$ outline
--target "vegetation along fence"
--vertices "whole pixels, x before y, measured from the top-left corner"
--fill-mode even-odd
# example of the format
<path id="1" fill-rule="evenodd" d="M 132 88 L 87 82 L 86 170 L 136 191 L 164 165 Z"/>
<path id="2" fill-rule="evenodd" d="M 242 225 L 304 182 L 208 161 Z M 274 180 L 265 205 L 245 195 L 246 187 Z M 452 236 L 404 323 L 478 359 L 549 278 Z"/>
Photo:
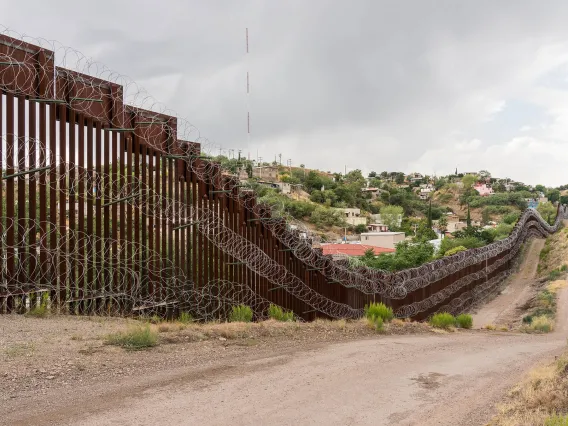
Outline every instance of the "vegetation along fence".
<path id="1" fill-rule="evenodd" d="M 0 35 L 0 151 L 2 178 L 0 182 L 0 299 L 2 312 L 22 312 L 45 300 L 55 309 L 72 314 L 175 315 L 183 310 L 200 319 L 225 318 L 233 305 L 246 304 L 252 308 L 257 318 L 264 318 L 270 303 L 279 305 L 307 321 L 316 317 L 355 318 L 362 316 L 364 305 L 379 300 L 393 307 L 398 317 L 424 318 L 436 311 L 461 312 L 489 295 L 510 272 L 512 262 L 526 238 L 554 233 L 567 212 L 561 207 L 555 226 L 548 225 L 533 209 L 524 212 L 509 238 L 481 248 L 470 250 L 412 269 L 393 274 L 334 261 L 312 247 L 310 239 L 265 205 L 257 203 L 255 193 L 238 179 L 201 155 L 202 140 L 192 125 L 159 106 L 136 84 L 68 48 L 40 40 L 30 43 L 4 33 Z"/>

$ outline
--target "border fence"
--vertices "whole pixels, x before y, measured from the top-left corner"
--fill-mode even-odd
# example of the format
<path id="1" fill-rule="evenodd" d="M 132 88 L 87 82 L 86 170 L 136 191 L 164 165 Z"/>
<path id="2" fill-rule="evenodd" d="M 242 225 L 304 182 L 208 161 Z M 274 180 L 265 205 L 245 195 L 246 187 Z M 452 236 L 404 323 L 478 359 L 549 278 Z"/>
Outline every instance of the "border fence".
<path id="1" fill-rule="evenodd" d="M 53 309 L 70 314 L 157 315 L 170 316 L 186 311 L 198 319 L 225 318 L 232 306 L 243 303 L 251 306 L 257 318 L 264 318 L 271 302 L 294 312 L 299 318 L 359 318 L 366 303 L 381 301 L 394 308 L 396 316 L 422 319 L 437 311 L 461 312 L 490 295 L 509 274 L 523 242 L 532 237 L 544 237 L 558 230 L 567 211 L 561 205 L 555 224 L 550 226 L 532 209 L 526 210 L 507 239 L 394 274 L 353 265 L 327 257 L 282 217 L 258 201 L 253 191 L 219 166 L 202 155 L 199 142 L 184 140 L 188 127 L 184 121 L 172 115 L 125 103 L 124 78 L 88 61 L 78 60 L 79 70 L 57 65 L 57 54 L 70 55 L 69 50 L 43 48 L 42 41 L 32 44 L 0 33 L 0 171 L 0 312 L 23 312 L 47 300 Z M 135 100 L 145 99 L 142 91 L 134 95 Z"/>

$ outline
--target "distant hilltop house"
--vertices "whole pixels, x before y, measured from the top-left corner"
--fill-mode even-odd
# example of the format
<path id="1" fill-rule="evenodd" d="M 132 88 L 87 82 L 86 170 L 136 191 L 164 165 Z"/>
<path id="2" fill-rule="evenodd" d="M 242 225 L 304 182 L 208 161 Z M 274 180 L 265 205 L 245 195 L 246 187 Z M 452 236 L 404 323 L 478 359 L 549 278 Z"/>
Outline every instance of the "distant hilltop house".
<path id="1" fill-rule="evenodd" d="M 419 188 L 416 188 L 416 192 L 418 193 L 418 197 L 422 200 L 426 200 L 430 198 L 431 194 L 435 191 L 435 189 L 433 185 L 428 183 L 429 184 L 421 184 Z"/>
<path id="2" fill-rule="evenodd" d="M 278 180 L 279 172 L 278 166 L 257 166 L 253 168 L 253 177 L 261 179 L 270 181 L 274 181 Z"/>
<path id="3" fill-rule="evenodd" d="M 360 190 L 364 193 L 369 194 L 371 195 L 371 199 L 374 200 L 380 196 L 383 192 L 388 192 L 379 188 L 369 187 L 367 188 L 363 188 Z"/>
<path id="4" fill-rule="evenodd" d="M 407 178 L 408 182 L 415 183 L 424 179 L 424 176 L 420 173 L 415 172 L 408 175 Z"/>
<path id="5" fill-rule="evenodd" d="M 284 182 L 276 182 L 259 180 L 257 183 L 261 185 L 266 186 L 277 189 L 279 189 L 281 193 L 287 195 L 299 192 L 301 189 L 301 184 L 292 184 Z"/>
<path id="6" fill-rule="evenodd" d="M 447 223 L 446 232 L 452 233 L 466 228 L 467 226 L 466 222 L 460 221 L 460 219 L 458 215 L 454 213 L 448 213 L 446 217 L 447 217 Z"/>
<path id="7" fill-rule="evenodd" d="M 342 210 L 345 216 L 345 222 L 352 226 L 365 225 L 367 224 L 367 218 L 361 215 L 361 210 L 358 208 L 344 208 Z"/>
<path id="8" fill-rule="evenodd" d="M 481 196 L 486 196 L 493 195 L 494 193 L 493 189 L 490 184 L 486 183 L 478 182 L 473 187 L 479 194 Z"/>
<path id="9" fill-rule="evenodd" d="M 340 259 L 346 256 L 355 257 L 360 257 L 364 255 L 367 250 L 372 249 L 375 255 L 379 255 L 385 253 L 391 253 L 395 251 L 395 249 L 378 247 L 362 244 L 322 244 L 321 247 L 324 255 L 331 255 L 334 260 Z"/>
<path id="10" fill-rule="evenodd" d="M 369 232 L 367 233 L 361 233 L 361 243 L 364 244 L 376 247 L 395 249 L 397 244 L 405 239 L 405 232 Z"/>

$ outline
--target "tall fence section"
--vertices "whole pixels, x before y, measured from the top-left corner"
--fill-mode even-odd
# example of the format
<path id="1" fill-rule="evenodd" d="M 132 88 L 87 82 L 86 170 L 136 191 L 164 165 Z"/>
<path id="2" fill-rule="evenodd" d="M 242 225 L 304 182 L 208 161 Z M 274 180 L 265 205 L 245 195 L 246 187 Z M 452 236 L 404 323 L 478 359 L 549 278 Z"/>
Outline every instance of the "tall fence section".
<path id="1" fill-rule="evenodd" d="M 544 237 L 558 230 L 567 210 L 560 206 L 556 223 L 550 227 L 534 210 L 526 210 L 507 239 L 398 273 L 391 273 L 354 266 L 327 257 L 271 207 L 257 202 L 256 194 L 238 179 L 201 155 L 200 144 L 183 138 L 191 127 L 176 116 L 125 103 L 124 78 L 80 57 L 80 71 L 58 66 L 57 55 L 62 54 L 64 66 L 72 52 L 66 49 L 50 49 L 0 33 L 0 132 L 1 189 L 0 209 L 0 308 L 2 312 L 23 312 L 45 300 L 57 311 L 73 314 L 172 315 L 187 311 L 197 319 L 225 318 L 234 304 L 250 305 L 259 319 L 265 317 L 268 306 L 273 302 L 309 321 L 317 317 L 354 318 L 362 316 L 365 304 L 379 300 L 393 307 L 397 316 L 421 319 L 437 311 L 461 312 L 490 295 L 509 274 L 523 242 L 532 237 Z M 144 91 L 133 94 L 134 103 L 144 104 Z"/>

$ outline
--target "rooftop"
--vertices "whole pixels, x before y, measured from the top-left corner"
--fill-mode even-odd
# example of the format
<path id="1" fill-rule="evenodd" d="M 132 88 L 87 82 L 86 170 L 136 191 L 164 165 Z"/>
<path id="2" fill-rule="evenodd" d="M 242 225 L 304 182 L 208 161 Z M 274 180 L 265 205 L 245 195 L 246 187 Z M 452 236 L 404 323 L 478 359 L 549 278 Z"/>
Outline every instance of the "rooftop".
<path id="1" fill-rule="evenodd" d="M 360 235 L 372 236 L 370 235 L 375 235 L 388 236 L 404 234 L 404 232 L 394 232 L 390 231 L 392 232 L 371 232 L 363 233 Z"/>
<path id="2" fill-rule="evenodd" d="M 324 255 L 343 254 L 350 256 L 363 256 L 365 252 L 369 249 L 373 249 L 376 256 L 383 253 L 391 253 L 396 251 L 393 249 L 387 248 L 383 248 L 360 244 L 322 244 L 323 253 Z"/>

